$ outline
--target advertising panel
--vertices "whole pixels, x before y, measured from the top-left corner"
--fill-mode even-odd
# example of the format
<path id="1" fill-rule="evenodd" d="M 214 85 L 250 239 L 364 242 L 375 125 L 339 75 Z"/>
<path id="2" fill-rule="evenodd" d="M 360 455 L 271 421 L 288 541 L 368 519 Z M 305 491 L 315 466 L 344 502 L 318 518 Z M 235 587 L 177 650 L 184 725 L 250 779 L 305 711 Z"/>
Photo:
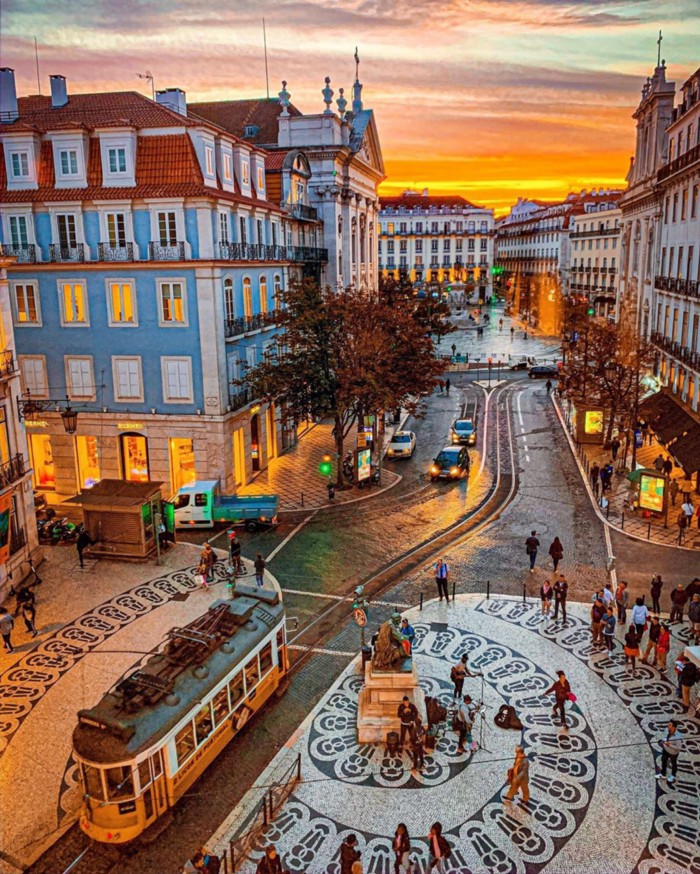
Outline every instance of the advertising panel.
<path id="1" fill-rule="evenodd" d="M 357 451 L 357 474 L 358 482 L 361 482 L 370 478 L 371 474 L 371 449 L 363 449 Z"/>
<path id="2" fill-rule="evenodd" d="M 603 431 L 603 412 L 598 410 L 586 410 L 585 415 L 584 430 L 586 434 L 601 434 Z"/>
<path id="3" fill-rule="evenodd" d="M 639 502 L 640 508 L 654 512 L 659 513 L 663 512 L 664 498 L 665 478 L 649 473 L 642 473 L 640 479 Z"/>

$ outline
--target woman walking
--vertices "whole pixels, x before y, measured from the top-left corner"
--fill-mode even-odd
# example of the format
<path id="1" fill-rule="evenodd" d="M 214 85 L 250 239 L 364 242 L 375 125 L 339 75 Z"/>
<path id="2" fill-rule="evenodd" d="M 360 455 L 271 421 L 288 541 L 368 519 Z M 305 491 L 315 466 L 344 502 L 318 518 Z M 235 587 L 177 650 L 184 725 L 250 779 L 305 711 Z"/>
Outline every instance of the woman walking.
<path id="1" fill-rule="evenodd" d="M 541 609 L 542 619 L 548 619 L 550 610 L 553 593 L 553 590 L 549 580 L 546 580 L 543 584 L 540 591 L 541 603 Z"/>
<path id="2" fill-rule="evenodd" d="M 563 547 L 558 536 L 556 536 L 550 546 L 548 552 L 553 562 L 553 568 L 556 573 L 559 564 L 563 557 Z"/>
<path id="3" fill-rule="evenodd" d="M 631 623 L 625 637 L 625 644 L 624 648 L 625 658 L 625 666 L 631 662 L 632 668 L 632 675 L 636 678 L 636 659 L 640 657 L 640 650 L 639 646 L 640 638 L 635 624 Z"/>
<path id="4" fill-rule="evenodd" d="M 649 611 L 644 603 L 644 599 L 642 597 L 638 597 L 632 610 L 632 622 L 635 626 L 639 640 L 638 642 L 641 642 L 646 626 L 649 615 Z"/>
<path id="5" fill-rule="evenodd" d="M 564 671 L 557 671 L 558 678 L 549 689 L 542 693 L 542 696 L 554 693 L 555 697 L 555 703 L 551 714 L 555 717 L 558 709 L 562 726 L 567 728 L 565 709 L 565 705 L 568 700 L 574 700 L 572 696 L 571 688 Z"/>
<path id="6" fill-rule="evenodd" d="M 401 871 L 406 872 L 409 870 L 410 860 L 409 856 L 411 848 L 410 839 L 406 825 L 403 822 L 398 824 L 392 844 L 392 848 L 395 856 L 394 867 L 394 874 L 400 874 Z"/>
<path id="7" fill-rule="evenodd" d="M 658 662 L 659 671 L 665 674 L 667 665 L 667 658 L 670 647 L 670 632 L 668 627 L 666 624 L 662 624 L 656 649 L 656 655 Z"/>
<path id="8" fill-rule="evenodd" d="M 656 614 L 660 614 L 661 611 L 660 606 L 660 596 L 663 585 L 663 581 L 661 575 L 657 574 L 652 577 L 650 589 L 650 593 L 652 602 L 652 611 Z"/>

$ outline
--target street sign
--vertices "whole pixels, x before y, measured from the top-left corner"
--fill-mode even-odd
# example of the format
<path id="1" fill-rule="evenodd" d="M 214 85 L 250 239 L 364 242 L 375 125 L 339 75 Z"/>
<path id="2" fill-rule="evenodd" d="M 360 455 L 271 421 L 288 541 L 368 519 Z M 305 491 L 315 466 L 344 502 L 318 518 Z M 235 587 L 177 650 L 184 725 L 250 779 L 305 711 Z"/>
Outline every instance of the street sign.
<path id="1" fill-rule="evenodd" d="M 357 607 L 354 611 L 354 617 L 356 622 L 358 626 L 362 627 L 366 626 L 367 622 L 367 618 L 366 614 L 363 609 Z"/>

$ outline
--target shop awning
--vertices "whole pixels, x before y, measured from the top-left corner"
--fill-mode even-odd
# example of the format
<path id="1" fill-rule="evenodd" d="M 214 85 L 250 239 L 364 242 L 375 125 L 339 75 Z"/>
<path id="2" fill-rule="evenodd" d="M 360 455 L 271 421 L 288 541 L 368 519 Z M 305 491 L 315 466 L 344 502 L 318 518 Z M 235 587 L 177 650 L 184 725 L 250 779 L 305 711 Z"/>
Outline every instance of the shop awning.
<path id="1" fill-rule="evenodd" d="M 639 414 L 650 426 L 659 440 L 676 459 L 683 468 L 687 475 L 691 475 L 700 469 L 700 424 L 676 398 L 667 391 L 662 390 L 643 400 L 639 406 Z"/>

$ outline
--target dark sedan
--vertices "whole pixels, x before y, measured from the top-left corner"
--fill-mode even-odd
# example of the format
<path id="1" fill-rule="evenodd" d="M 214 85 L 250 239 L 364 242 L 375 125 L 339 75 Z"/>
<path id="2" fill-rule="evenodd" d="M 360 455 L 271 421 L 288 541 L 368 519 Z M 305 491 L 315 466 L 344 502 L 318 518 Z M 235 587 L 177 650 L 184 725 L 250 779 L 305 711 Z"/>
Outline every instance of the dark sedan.
<path id="1" fill-rule="evenodd" d="M 553 379 L 558 377 L 559 373 L 558 369 L 554 366 L 546 365 L 537 365 L 530 368 L 529 373 L 529 379 L 544 378 L 548 378 Z"/>

